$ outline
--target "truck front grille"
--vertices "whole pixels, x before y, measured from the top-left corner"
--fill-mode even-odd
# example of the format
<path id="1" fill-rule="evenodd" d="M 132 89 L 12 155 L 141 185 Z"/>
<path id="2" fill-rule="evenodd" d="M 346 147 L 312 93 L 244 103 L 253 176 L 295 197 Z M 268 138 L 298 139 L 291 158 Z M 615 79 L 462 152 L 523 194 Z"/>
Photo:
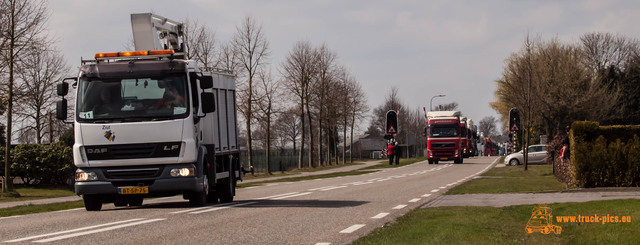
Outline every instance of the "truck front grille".
<path id="1" fill-rule="evenodd" d="M 126 159 L 154 158 L 165 157 L 178 157 L 181 151 L 182 143 L 180 142 L 163 142 L 159 143 L 126 144 L 114 145 L 104 145 L 84 146 L 88 160 L 103 160 Z"/>
<path id="2" fill-rule="evenodd" d="M 431 143 L 431 147 L 435 149 L 436 148 L 454 148 L 456 144 L 451 142 L 436 143 L 434 142 L 435 143 Z"/>
<path id="3" fill-rule="evenodd" d="M 113 168 L 105 169 L 104 174 L 109 179 L 134 179 L 153 178 L 158 177 L 162 173 L 163 167 L 145 167 L 143 168 Z"/>

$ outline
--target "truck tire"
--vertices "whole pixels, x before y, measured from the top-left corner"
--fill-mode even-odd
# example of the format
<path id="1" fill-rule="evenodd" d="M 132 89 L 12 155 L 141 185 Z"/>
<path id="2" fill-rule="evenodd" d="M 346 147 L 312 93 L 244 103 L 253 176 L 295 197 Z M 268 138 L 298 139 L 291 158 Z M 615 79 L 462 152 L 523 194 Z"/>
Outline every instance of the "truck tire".
<path id="1" fill-rule="evenodd" d="M 207 200 L 207 196 L 209 191 L 209 187 L 208 178 L 206 174 L 204 174 L 203 177 L 203 181 L 202 186 L 203 184 L 203 190 L 199 192 L 194 192 L 189 196 L 189 200 L 190 206 L 195 207 L 199 207 L 205 205 Z"/>
<path id="2" fill-rule="evenodd" d="M 463 158 L 461 157 L 462 158 L 458 158 L 454 159 L 454 163 L 458 164 L 462 164 L 463 162 Z"/>
<path id="3" fill-rule="evenodd" d="M 235 172 L 232 163 L 230 163 L 229 172 L 229 178 L 224 179 L 219 186 L 218 193 L 220 193 L 220 203 L 225 203 L 232 202 L 235 194 Z"/>
<path id="4" fill-rule="evenodd" d="M 90 195 L 84 194 L 83 197 L 84 204 L 87 211 L 100 211 L 102 207 L 102 200 L 100 196 L 98 195 Z"/>

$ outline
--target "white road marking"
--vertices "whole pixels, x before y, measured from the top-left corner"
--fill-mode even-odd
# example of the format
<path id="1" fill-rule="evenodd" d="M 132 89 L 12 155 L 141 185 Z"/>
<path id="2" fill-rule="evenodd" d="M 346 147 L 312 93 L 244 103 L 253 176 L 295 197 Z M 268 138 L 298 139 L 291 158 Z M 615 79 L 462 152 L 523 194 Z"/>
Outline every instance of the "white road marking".
<path id="1" fill-rule="evenodd" d="M 268 200 L 278 200 L 288 198 L 300 196 L 311 194 L 313 192 L 303 192 L 305 193 L 292 194 L 292 195 L 276 197 L 277 198 L 271 198 Z"/>
<path id="2" fill-rule="evenodd" d="M 320 243 L 316 243 L 315 245 L 329 245 L 332 243 L 322 242 L 318 242 Z"/>
<path id="3" fill-rule="evenodd" d="M 430 191 L 433 193 L 437 192 L 441 189 L 434 189 Z"/>
<path id="4" fill-rule="evenodd" d="M 409 200 L 410 203 L 414 203 L 419 201 L 422 199 L 418 198 L 416 198 Z"/>
<path id="5" fill-rule="evenodd" d="M 64 210 L 54 211 L 54 213 L 58 213 L 67 212 L 81 210 L 86 209 L 84 208 L 73 208 L 75 209 L 70 209 Z"/>
<path id="6" fill-rule="evenodd" d="M 137 219 L 133 219 L 108 223 L 97 225 L 79 228 L 70 230 L 51 233 L 33 236 L 17 239 L 6 241 L 3 242 L 18 242 L 35 239 L 43 237 L 52 236 L 68 233 L 97 228 L 107 226 L 136 221 L 142 220 L 142 218 L 135 218 Z"/>
<path id="7" fill-rule="evenodd" d="M 392 208 L 393 209 L 398 210 L 403 208 L 407 206 L 408 205 L 399 205 Z"/>
<path id="8" fill-rule="evenodd" d="M 382 212 L 384 213 L 380 213 L 375 216 L 371 217 L 373 219 L 380 219 L 385 217 L 390 214 L 388 213 Z"/>
<path id="9" fill-rule="evenodd" d="M 240 203 L 232 205 L 222 206 L 211 208 L 193 212 L 190 212 L 190 214 L 198 214 L 202 213 L 215 211 L 224 209 L 228 208 L 233 207 L 243 206 L 258 203 L 256 202 L 247 202 L 245 203 Z"/>
<path id="10" fill-rule="evenodd" d="M 365 224 L 355 224 L 357 225 L 352 225 L 352 226 L 339 232 L 340 233 L 351 233 L 365 226 Z"/>
<path id="11" fill-rule="evenodd" d="M 432 195 L 433 194 L 426 194 L 422 195 L 422 197 L 428 197 Z"/>
<path id="12" fill-rule="evenodd" d="M 80 236 L 97 233 L 107 231 L 138 225 L 154 222 L 165 220 L 167 220 L 164 218 L 158 218 L 156 219 L 144 220 L 132 223 L 124 224 L 105 228 L 94 230 L 71 234 L 55 237 L 41 240 L 33 241 L 35 242 L 42 243 L 56 241 L 69 238 Z"/>
<path id="13" fill-rule="evenodd" d="M 190 212 L 206 209 L 211 207 L 209 205 L 208 207 L 204 207 L 194 208 L 183 210 L 172 212 L 169 214 L 177 214 Z M 220 204 L 216 205 L 212 205 L 215 206 L 223 206 Z"/>
<path id="14" fill-rule="evenodd" d="M 261 200 L 274 198 L 278 197 L 283 196 L 291 195 L 299 193 L 300 192 L 290 192 L 292 193 L 288 193 L 276 195 L 266 197 L 258 198 L 257 199 L 257 200 Z"/>
<path id="15" fill-rule="evenodd" d="M 348 186 L 335 186 L 333 187 L 322 189 L 319 191 L 327 191 L 337 189 L 344 188 Z"/>

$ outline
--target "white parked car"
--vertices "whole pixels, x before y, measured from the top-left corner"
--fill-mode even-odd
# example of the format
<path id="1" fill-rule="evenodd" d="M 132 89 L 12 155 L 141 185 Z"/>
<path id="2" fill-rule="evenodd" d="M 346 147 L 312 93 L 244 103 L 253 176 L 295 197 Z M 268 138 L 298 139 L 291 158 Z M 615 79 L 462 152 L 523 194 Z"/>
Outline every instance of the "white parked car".
<path id="1" fill-rule="evenodd" d="M 528 162 L 531 163 L 543 164 L 546 163 L 547 154 L 546 149 L 546 145 L 542 144 L 532 145 L 528 147 Z M 519 165 L 524 163 L 524 156 L 523 151 L 518 151 L 520 152 L 513 153 L 506 156 L 504 160 L 505 165 L 509 165 L 514 166 Z"/>

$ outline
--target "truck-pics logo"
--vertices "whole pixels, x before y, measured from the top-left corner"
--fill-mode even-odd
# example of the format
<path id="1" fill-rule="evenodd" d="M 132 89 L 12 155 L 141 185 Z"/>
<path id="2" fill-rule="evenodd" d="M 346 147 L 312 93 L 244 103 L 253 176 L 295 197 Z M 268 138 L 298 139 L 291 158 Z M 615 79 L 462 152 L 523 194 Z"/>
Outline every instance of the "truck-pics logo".
<path id="1" fill-rule="evenodd" d="M 114 141 L 115 139 L 115 132 L 110 131 L 112 130 L 108 130 L 104 132 L 104 137 L 110 142 Z"/>
<path id="2" fill-rule="evenodd" d="M 553 224 L 552 209 L 544 205 L 541 205 L 533 208 L 531 217 L 527 223 L 526 228 L 525 227 L 526 232 L 530 234 L 534 232 L 539 232 L 543 234 L 549 234 L 553 231 L 554 234 L 561 234 L 562 227 Z"/>

